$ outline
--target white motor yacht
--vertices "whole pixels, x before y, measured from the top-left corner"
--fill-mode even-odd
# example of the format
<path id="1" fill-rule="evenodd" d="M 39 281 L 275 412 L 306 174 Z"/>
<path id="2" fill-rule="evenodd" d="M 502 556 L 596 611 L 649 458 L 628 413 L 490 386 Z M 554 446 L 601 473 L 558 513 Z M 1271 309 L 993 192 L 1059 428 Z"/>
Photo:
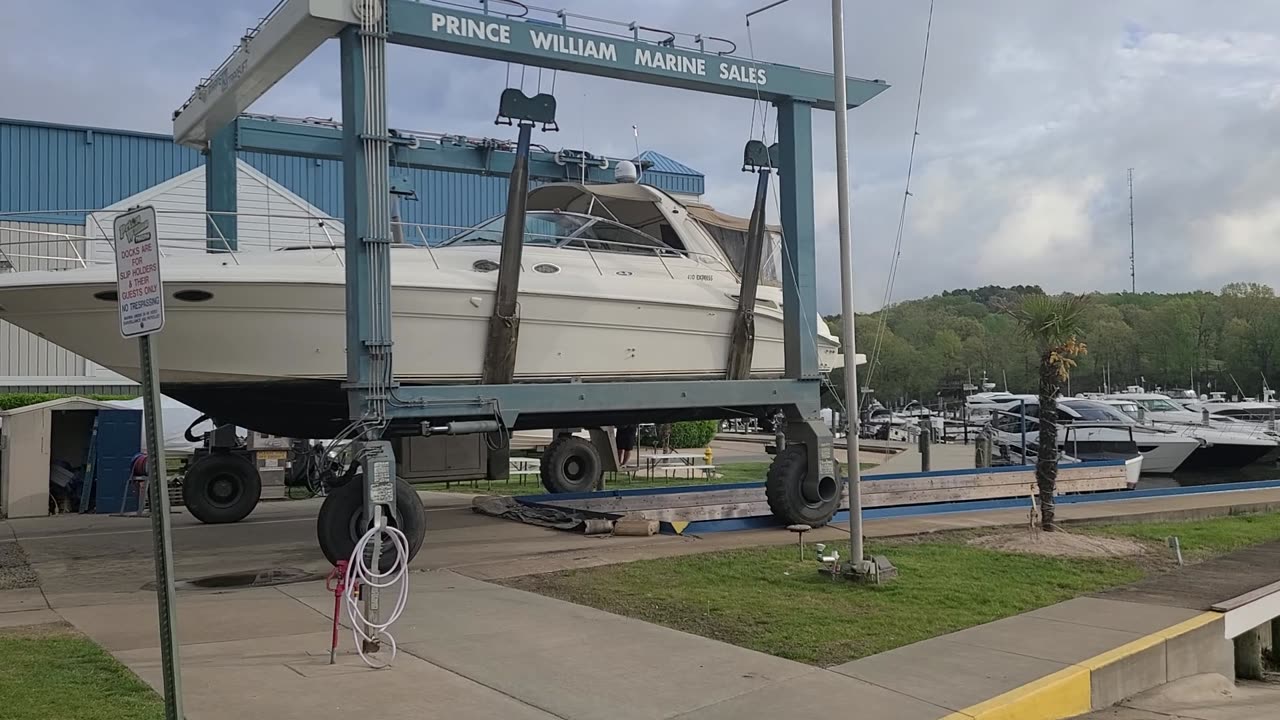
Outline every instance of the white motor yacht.
<path id="1" fill-rule="evenodd" d="M 1178 432 L 1139 424 L 1136 420 L 1104 402 L 1079 398 L 1062 398 L 1057 401 L 1059 447 L 1064 453 L 1082 460 L 1110 459 L 1138 454 L 1142 457 L 1140 472 L 1154 474 L 1172 474 L 1201 446 L 1200 440 Z M 1033 450 L 1038 440 L 1039 424 L 1039 403 L 1038 399 L 1011 403 L 990 426 L 998 443 L 1021 446 L 1024 422 L 1028 449 Z M 1020 403 L 1027 410 L 1025 419 L 1019 412 Z"/>
<path id="2" fill-rule="evenodd" d="M 519 296 L 520 327 L 515 382 L 712 379 L 724 377 L 740 286 L 740 273 L 727 251 L 685 205 L 660 189 L 641 184 L 586 185 L 554 182 L 529 192 Z M 167 395 L 230 423 L 281 436 L 329 438 L 346 424 L 345 283 L 342 247 L 328 245 L 216 254 L 170 254 L 162 260 L 167 321 L 157 340 L 160 380 Z M 504 216 L 499 216 L 435 246 L 396 244 L 390 248 L 395 380 L 402 385 L 466 384 L 479 382 L 496 283 Z M 62 271 L 32 271 L 0 275 L 0 317 L 135 381 L 140 377 L 138 347 L 118 332 L 116 269 L 111 263 Z M 776 282 L 759 286 L 752 378 L 778 377 L 784 373 L 782 291 Z M 814 308 L 803 310 L 817 332 L 819 365 L 824 372 L 842 364 L 839 343 Z"/>
<path id="3" fill-rule="evenodd" d="M 1194 411 L 1180 405 L 1172 398 L 1160 393 L 1149 393 L 1136 391 L 1103 396 L 1122 411 L 1138 420 L 1151 422 L 1154 426 L 1173 430 L 1202 441 L 1201 445 L 1183 465 L 1188 469 L 1240 468 L 1257 462 L 1273 452 L 1280 446 L 1280 435 L 1260 424 L 1210 412 L 1209 423 L 1205 424 L 1203 412 Z"/>

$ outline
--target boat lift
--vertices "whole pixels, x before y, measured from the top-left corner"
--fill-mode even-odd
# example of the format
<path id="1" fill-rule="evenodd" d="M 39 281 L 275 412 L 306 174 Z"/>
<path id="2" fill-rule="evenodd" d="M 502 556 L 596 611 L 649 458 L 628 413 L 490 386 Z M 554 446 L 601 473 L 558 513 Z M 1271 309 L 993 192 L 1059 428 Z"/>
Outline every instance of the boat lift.
<path id="1" fill-rule="evenodd" d="M 397 507 L 396 497 L 414 497 L 408 486 L 395 487 L 394 456 L 385 438 L 440 433 L 508 432 L 523 429 L 582 427 L 756 414 L 765 408 L 784 408 L 788 449 L 776 458 L 767 481 L 771 510 L 785 521 L 819 525 L 830 520 L 841 500 L 830 432 L 820 415 L 812 148 L 812 110 L 834 110 L 834 78 L 829 74 L 717 52 L 675 46 L 674 35 L 630 24 L 630 37 L 589 32 L 572 27 L 574 14 L 559 10 L 544 21 L 530 16 L 534 10 L 517 2 L 480 0 L 478 10 L 414 0 L 283 0 L 173 115 L 174 140 L 205 152 L 210 238 L 220 238 L 214 251 L 235 247 L 235 216 L 216 213 L 236 210 L 234 159 L 238 149 L 343 160 L 348 383 L 351 430 L 360 448 L 364 491 L 331 493 L 318 519 L 320 539 L 352 533 L 350 547 L 376 517 L 385 516 L 407 533 L 414 553 L 421 542 L 420 513 Z M 525 126 L 516 155 L 427 146 L 386 127 L 386 45 L 393 44 L 771 103 L 776 109 L 778 135 L 775 147 L 747 149 L 757 169 L 779 175 L 783 255 L 785 374 L 781 379 L 745 379 L 750 356 L 740 348 L 726 362 L 728 380 L 512 384 L 502 355 L 480 385 L 398 386 L 393 382 L 389 258 L 391 238 L 390 166 L 513 175 L 513 184 L 549 159 L 531 151 Z M 256 100 L 327 40 L 337 37 L 340 44 L 342 119 L 340 127 L 295 125 L 240 117 Z M 847 106 L 858 107 L 887 88 L 884 82 L 847 78 Z M 734 336 L 750 338 L 749 306 L 740 307 Z M 763 228 L 763 172 L 753 220 Z M 519 126 L 534 121 L 504 103 L 504 110 Z M 515 337 L 495 321 L 494 337 Z M 604 179 L 601 169 L 588 167 L 588 180 Z M 520 237 L 504 237 L 503 255 Z"/>

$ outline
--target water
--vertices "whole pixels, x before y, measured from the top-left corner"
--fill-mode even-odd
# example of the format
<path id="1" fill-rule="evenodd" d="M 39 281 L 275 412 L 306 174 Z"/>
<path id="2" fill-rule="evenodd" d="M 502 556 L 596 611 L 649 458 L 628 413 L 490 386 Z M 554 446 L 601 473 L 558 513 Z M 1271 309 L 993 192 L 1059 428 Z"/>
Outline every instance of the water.
<path id="1" fill-rule="evenodd" d="M 1211 469 L 1180 471 L 1171 476 L 1159 476 L 1145 475 L 1141 476 L 1137 489 L 1149 489 L 1198 486 L 1242 482 L 1280 480 L 1280 464 L 1274 461 L 1265 461 L 1233 469 Z"/>

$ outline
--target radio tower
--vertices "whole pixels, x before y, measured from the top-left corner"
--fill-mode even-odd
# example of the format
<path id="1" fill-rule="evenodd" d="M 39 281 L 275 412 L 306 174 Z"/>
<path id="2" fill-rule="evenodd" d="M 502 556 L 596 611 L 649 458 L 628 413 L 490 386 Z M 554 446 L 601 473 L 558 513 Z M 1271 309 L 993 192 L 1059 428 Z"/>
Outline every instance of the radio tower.
<path id="1" fill-rule="evenodd" d="M 1134 222 L 1133 189 L 1133 168 L 1128 168 L 1128 175 L 1129 203 L 1129 217 L 1131 246 L 1130 250 L 1131 280 L 1131 292 L 1136 294 L 1136 272 Z"/>

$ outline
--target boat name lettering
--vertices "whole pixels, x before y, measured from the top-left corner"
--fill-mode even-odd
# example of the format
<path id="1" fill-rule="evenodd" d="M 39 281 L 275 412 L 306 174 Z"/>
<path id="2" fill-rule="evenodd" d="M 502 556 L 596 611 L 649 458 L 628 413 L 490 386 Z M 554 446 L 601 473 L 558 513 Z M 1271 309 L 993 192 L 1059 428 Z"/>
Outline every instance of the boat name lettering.
<path id="1" fill-rule="evenodd" d="M 708 282 L 715 280 L 712 275 L 704 274 L 689 274 L 687 279 Z"/>
<path id="2" fill-rule="evenodd" d="M 721 81 L 759 86 L 767 85 L 767 69 L 754 62 L 737 62 L 721 58 L 708 67 L 708 58 L 701 53 L 634 42 L 623 42 L 634 47 L 634 51 L 619 53 L 619 42 L 584 37 L 578 33 L 541 27 L 533 27 L 534 23 L 522 22 L 528 37 L 527 45 L 519 35 L 514 44 L 531 50 L 578 57 L 637 68 L 654 69 L 694 77 L 713 77 Z M 492 19 L 480 19 L 443 11 L 431 11 L 430 28 L 432 33 L 506 46 L 513 46 L 513 23 Z M 225 71 L 214 82 L 221 82 Z"/>

